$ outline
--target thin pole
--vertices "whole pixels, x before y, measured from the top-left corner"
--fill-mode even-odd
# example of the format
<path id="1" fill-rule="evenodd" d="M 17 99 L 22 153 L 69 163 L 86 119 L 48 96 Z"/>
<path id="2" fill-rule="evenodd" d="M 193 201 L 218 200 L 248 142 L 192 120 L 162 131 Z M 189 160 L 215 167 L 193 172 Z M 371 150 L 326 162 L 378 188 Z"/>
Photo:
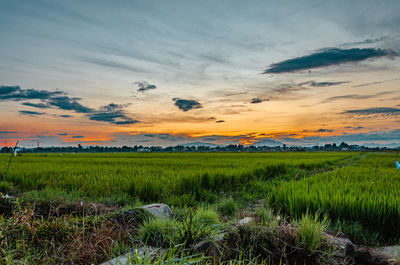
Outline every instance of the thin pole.
<path id="1" fill-rule="evenodd" d="M 20 141 L 17 141 L 11 153 L 10 159 L 9 160 L 8 165 L 4 174 L 3 179 L 4 180 L 6 179 L 7 173 L 13 157 L 15 151 L 19 142 Z"/>

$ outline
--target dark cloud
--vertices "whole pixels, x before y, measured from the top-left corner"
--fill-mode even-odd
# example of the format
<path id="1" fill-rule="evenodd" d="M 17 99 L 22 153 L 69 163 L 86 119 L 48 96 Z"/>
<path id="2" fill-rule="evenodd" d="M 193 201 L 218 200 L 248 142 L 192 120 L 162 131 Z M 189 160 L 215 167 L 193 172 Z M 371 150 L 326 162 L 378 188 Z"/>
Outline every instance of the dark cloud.
<path id="1" fill-rule="evenodd" d="M 329 129 L 320 129 L 315 132 L 332 132 L 335 130 Z"/>
<path id="2" fill-rule="evenodd" d="M 78 102 L 82 98 L 74 98 L 67 96 L 65 92 L 58 90 L 54 91 L 31 89 L 22 89 L 18 86 L 0 86 L 0 101 L 3 100 L 21 101 L 26 100 L 36 99 L 40 100 L 46 103 L 36 103 L 26 102 L 22 103 L 22 105 L 34 107 L 39 108 L 47 108 L 56 107 L 60 109 L 66 110 L 70 110 L 74 111 L 78 113 L 87 113 L 93 111 L 91 108 L 86 107 L 82 105 Z"/>
<path id="3" fill-rule="evenodd" d="M 335 65 L 351 62 L 356 62 L 365 60 L 369 58 L 374 58 L 386 56 L 390 56 L 397 55 L 395 52 L 386 50 L 370 48 L 355 48 L 347 49 L 331 48 L 327 48 L 329 49 L 324 49 L 305 56 L 295 58 L 283 61 L 270 65 L 270 67 L 263 72 L 264 74 L 271 73 L 278 73 L 293 72 Z"/>
<path id="4" fill-rule="evenodd" d="M 25 102 L 23 103 L 22 104 L 22 105 L 29 106 L 37 108 L 42 108 L 42 109 L 46 108 L 50 108 L 50 106 L 46 104 L 42 103 L 37 103 Z"/>
<path id="5" fill-rule="evenodd" d="M 139 122 L 133 119 L 128 116 L 123 109 L 131 104 L 117 104 L 111 103 L 101 107 L 97 110 L 83 105 L 79 102 L 82 98 L 74 97 L 69 97 L 65 92 L 57 90 L 58 91 L 53 91 L 29 89 L 22 89 L 18 86 L 0 86 L 0 100 L 8 100 L 19 101 L 31 99 L 37 99 L 42 101 L 42 103 L 23 102 L 22 105 L 44 109 L 45 108 L 54 108 L 73 111 L 77 113 L 85 113 L 90 120 L 101 121 L 116 124 L 131 124 Z M 20 114 L 27 115 L 42 115 L 46 113 L 31 111 L 23 111 L 19 111 Z M 71 117 L 71 115 L 64 114 L 58 116 L 65 118 Z"/>
<path id="6" fill-rule="evenodd" d="M 258 98 L 252 98 L 250 102 L 252 104 L 261 103 L 264 101 L 262 99 Z"/>
<path id="7" fill-rule="evenodd" d="M 13 134 L 18 132 L 8 131 L 0 131 L 0 134 Z"/>
<path id="8" fill-rule="evenodd" d="M 67 133 L 60 133 L 57 135 L 62 136 L 67 136 L 69 134 Z"/>
<path id="9" fill-rule="evenodd" d="M 79 135 L 75 135 L 73 136 L 72 137 L 72 138 L 77 139 L 84 138 L 84 136 Z"/>
<path id="10" fill-rule="evenodd" d="M 77 101 L 82 99 L 80 98 L 73 98 L 66 96 L 60 96 L 58 97 L 53 97 L 48 100 L 48 104 L 56 107 L 63 110 L 71 110 L 78 113 L 89 113 L 93 111 L 93 109 L 84 106 Z"/>
<path id="11" fill-rule="evenodd" d="M 362 129 L 365 127 L 359 126 L 357 127 L 349 126 L 344 127 L 347 129 L 358 130 Z"/>
<path id="12" fill-rule="evenodd" d="M 325 87 L 338 85 L 346 83 L 349 83 L 349 81 L 345 81 L 329 82 L 321 82 L 311 81 L 307 81 L 309 82 L 304 82 L 299 84 L 299 86 L 305 85 L 309 85 L 315 87 Z"/>
<path id="13" fill-rule="evenodd" d="M 225 120 L 217 120 L 216 123 L 221 123 L 225 122 Z"/>
<path id="14" fill-rule="evenodd" d="M 202 105 L 198 102 L 194 100 L 190 100 L 177 98 L 173 98 L 174 103 L 179 109 L 184 111 L 184 112 L 188 111 L 192 109 L 197 109 L 202 108 Z"/>
<path id="15" fill-rule="evenodd" d="M 134 84 L 138 86 L 138 90 L 136 91 L 143 92 L 144 92 L 148 90 L 156 89 L 157 87 L 157 86 L 149 84 L 147 81 L 138 81 L 133 83 Z"/>
<path id="16" fill-rule="evenodd" d="M 106 122 L 121 125 L 138 123 L 140 121 L 136 120 L 135 120 L 128 116 L 127 115 L 123 108 L 130 105 L 131 104 L 124 104 L 126 105 L 118 104 L 110 103 L 110 104 L 103 106 L 97 111 L 92 112 L 87 114 L 87 116 L 90 120 Z"/>
<path id="17" fill-rule="evenodd" d="M 376 115 L 374 114 L 383 115 L 400 115 L 400 109 L 398 108 L 382 107 L 378 107 L 376 108 L 357 109 L 353 110 L 347 110 L 344 112 L 342 113 L 347 114 L 366 115 Z"/>
<path id="18" fill-rule="evenodd" d="M 33 116 L 40 115 L 44 115 L 45 113 L 43 112 L 29 111 L 22 110 L 18 112 L 23 115 L 29 115 Z"/>
<path id="19" fill-rule="evenodd" d="M 66 94 L 62 91 L 50 91 L 46 90 L 26 89 L 22 89 L 18 86 L 0 86 L 0 101 L 3 100 L 21 101 L 22 100 L 36 99 L 45 100 L 59 95 Z"/>

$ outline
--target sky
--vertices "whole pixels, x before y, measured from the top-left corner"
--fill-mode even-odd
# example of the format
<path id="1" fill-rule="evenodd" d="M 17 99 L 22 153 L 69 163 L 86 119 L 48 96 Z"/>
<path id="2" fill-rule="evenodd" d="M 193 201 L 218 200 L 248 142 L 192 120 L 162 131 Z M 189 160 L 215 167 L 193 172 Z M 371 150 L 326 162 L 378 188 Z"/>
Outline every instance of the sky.
<path id="1" fill-rule="evenodd" d="M 1 145 L 13 145 L 18 139 L 24 147 L 44 146 L 91 145 L 120 146 L 126 145 L 161 146 L 196 143 L 262 145 L 280 144 L 309 146 L 344 141 L 351 144 L 394 147 L 400 144 L 400 2 L 396 0 L 374 1 L 364 0 L 340 1 L 304 0 L 288 1 L 244 0 L 170 0 L 122 1 L 82 0 L 58 1 L 2 0 L 0 12 L 0 135 Z"/>

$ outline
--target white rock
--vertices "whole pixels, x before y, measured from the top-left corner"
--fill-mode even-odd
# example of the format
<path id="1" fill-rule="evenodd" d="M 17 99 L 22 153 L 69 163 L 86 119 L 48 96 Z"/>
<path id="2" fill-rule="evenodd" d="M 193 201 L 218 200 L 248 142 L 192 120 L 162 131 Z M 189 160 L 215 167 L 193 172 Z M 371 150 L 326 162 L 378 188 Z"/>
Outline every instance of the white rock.
<path id="1" fill-rule="evenodd" d="M 143 209 L 147 210 L 151 214 L 156 217 L 167 218 L 171 218 L 173 214 L 172 210 L 165 204 L 152 204 L 150 205 L 142 206 Z"/>

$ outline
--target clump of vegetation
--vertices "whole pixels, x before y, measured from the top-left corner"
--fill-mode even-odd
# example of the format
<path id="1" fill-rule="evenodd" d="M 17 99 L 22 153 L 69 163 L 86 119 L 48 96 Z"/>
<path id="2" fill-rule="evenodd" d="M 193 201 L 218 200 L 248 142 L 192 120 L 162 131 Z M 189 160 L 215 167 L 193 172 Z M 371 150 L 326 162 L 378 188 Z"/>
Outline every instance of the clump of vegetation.
<path id="1" fill-rule="evenodd" d="M 302 247 L 308 251 L 312 254 L 319 250 L 320 250 L 323 240 L 323 234 L 329 226 L 329 220 L 325 217 L 320 220 L 318 213 L 313 216 L 309 214 L 304 214 L 300 220 L 297 225 L 296 241 L 297 245 Z"/>
<path id="2" fill-rule="evenodd" d="M 14 187 L 12 183 L 5 181 L 0 181 L 0 194 L 9 194 L 14 192 Z"/>
<path id="3" fill-rule="evenodd" d="M 151 246 L 168 248 L 169 247 L 173 247 L 177 242 L 177 236 L 179 229 L 179 224 L 173 219 L 155 218 L 151 218 L 143 223 L 143 224 L 139 231 L 139 238 L 143 243 Z"/>
<path id="4" fill-rule="evenodd" d="M 234 198 L 229 198 L 221 201 L 217 206 L 217 211 L 221 214 L 228 217 L 232 216 L 237 213 L 238 208 L 237 203 L 232 199 Z"/>
<path id="5" fill-rule="evenodd" d="M 279 223 L 278 222 L 277 218 L 272 209 L 264 205 L 260 207 L 259 207 L 256 212 L 257 217 L 260 219 L 261 223 L 270 226 L 275 226 Z"/>
<path id="6" fill-rule="evenodd" d="M 219 258 L 219 262 L 227 262 L 230 260 L 236 260 L 240 257 L 245 260 L 255 257 L 255 264 L 286 264 L 290 265 L 299 264 L 311 264 L 315 265 L 328 264 L 338 264 L 330 257 L 331 253 L 331 247 L 325 242 L 323 238 L 318 242 L 318 251 L 311 252 L 309 247 L 307 249 L 305 244 L 315 244 L 317 241 L 306 242 L 298 241 L 300 234 L 305 235 L 306 233 L 304 228 L 299 232 L 296 227 L 286 224 L 273 227 L 262 225 L 258 225 L 255 223 L 251 223 L 237 227 L 235 230 L 230 231 L 223 241 L 223 250 L 220 254 Z"/>
<path id="7" fill-rule="evenodd" d="M 199 207 L 195 213 L 193 217 L 193 222 L 195 226 L 199 227 L 206 226 L 211 227 L 220 224 L 219 216 L 217 212 L 214 210 L 210 208 Z"/>

